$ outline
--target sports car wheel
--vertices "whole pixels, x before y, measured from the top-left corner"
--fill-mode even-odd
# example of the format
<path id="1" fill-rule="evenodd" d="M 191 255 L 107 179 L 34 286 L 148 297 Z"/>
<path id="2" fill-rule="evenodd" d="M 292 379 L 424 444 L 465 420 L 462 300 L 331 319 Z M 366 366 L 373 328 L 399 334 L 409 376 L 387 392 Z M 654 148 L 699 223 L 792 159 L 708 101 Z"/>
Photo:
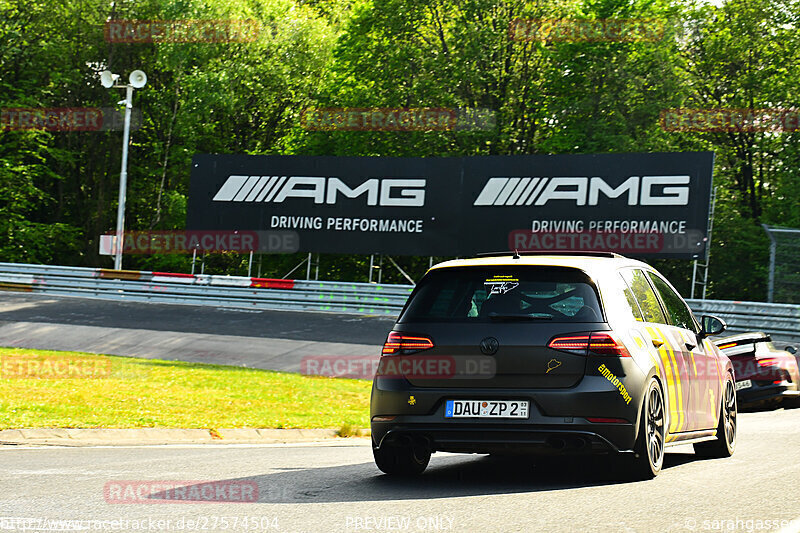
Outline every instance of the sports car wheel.
<path id="1" fill-rule="evenodd" d="M 641 419 L 639 426 L 639 432 L 634 449 L 634 455 L 630 460 L 628 471 L 631 478 L 639 480 L 653 479 L 659 473 L 663 464 L 665 440 L 665 413 L 663 392 L 659 383 L 655 378 L 651 378 L 645 396 Z"/>
<path id="2" fill-rule="evenodd" d="M 737 402 L 733 378 L 729 375 L 725 385 L 720 411 L 719 423 L 717 429 L 716 439 L 712 441 L 695 444 L 694 449 L 696 454 L 706 457 L 713 457 L 717 458 L 730 457 L 734 452 L 736 444 L 737 420 Z"/>

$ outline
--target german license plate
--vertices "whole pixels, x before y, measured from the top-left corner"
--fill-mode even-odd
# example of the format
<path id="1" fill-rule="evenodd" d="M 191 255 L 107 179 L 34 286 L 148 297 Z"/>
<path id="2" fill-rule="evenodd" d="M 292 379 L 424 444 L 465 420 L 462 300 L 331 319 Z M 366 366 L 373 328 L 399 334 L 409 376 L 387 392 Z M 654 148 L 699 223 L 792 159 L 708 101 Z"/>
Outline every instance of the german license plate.
<path id="1" fill-rule="evenodd" d="M 752 387 L 752 383 L 751 380 L 742 380 L 744 381 L 739 381 L 735 383 L 735 390 L 738 391 L 744 389 L 746 389 Z"/>
<path id="2" fill-rule="evenodd" d="M 529 401 L 481 400 L 448 400 L 446 403 L 445 414 L 445 418 L 518 418 L 527 419 L 529 410 Z"/>

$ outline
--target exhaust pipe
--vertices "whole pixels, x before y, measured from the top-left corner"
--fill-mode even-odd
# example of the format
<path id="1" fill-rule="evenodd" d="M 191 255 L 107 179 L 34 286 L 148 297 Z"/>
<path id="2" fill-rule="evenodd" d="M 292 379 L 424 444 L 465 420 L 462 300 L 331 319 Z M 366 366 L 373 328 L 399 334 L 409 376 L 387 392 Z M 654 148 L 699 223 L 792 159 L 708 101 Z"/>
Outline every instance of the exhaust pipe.
<path id="1" fill-rule="evenodd" d="M 551 437 L 547 442 L 550 446 L 558 450 L 581 450 L 587 446 L 587 440 L 581 437 L 571 437 L 567 439 L 556 437 Z"/>
<path id="2" fill-rule="evenodd" d="M 587 444 L 586 440 L 580 437 L 576 437 L 569 440 L 568 444 L 569 448 L 575 450 L 580 450 L 584 448 Z"/>

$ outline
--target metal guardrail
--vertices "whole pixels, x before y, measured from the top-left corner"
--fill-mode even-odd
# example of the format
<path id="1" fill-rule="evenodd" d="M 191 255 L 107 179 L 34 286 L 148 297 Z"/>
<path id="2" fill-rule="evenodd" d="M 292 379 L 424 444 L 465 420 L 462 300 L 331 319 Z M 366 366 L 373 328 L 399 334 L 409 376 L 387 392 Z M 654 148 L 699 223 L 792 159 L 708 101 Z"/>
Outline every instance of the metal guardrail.
<path id="1" fill-rule="evenodd" d="M 716 300 L 686 300 L 694 313 L 699 316 L 703 314 L 712 314 L 722 318 L 728 323 L 728 329 L 724 335 L 755 331 L 762 331 L 772 336 L 774 340 L 780 340 L 777 347 L 782 348 L 781 344 L 789 343 L 800 344 L 800 305 Z"/>
<path id="2" fill-rule="evenodd" d="M 320 311 L 397 316 L 414 286 L 404 285 L 269 279 L 232 276 L 195 275 L 53 266 L 9 263 L 0 263 L 0 289 L 18 290 L 57 295 L 146 302 L 201 305 L 257 309 L 282 309 L 300 311 Z M 800 344 L 800 309 L 799 305 L 711 300 L 686 300 L 697 315 L 713 314 L 727 320 L 731 334 L 749 331 L 763 331 L 784 342 Z"/>
<path id="3" fill-rule="evenodd" d="M 201 305 L 255 309 L 281 309 L 301 311 L 322 311 L 396 316 L 414 287 L 402 285 L 287 280 L 231 276 L 193 275 L 53 266 L 5 263 L 0 263 L 0 289 L 32 292 L 56 295 L 145 302 Z"/>

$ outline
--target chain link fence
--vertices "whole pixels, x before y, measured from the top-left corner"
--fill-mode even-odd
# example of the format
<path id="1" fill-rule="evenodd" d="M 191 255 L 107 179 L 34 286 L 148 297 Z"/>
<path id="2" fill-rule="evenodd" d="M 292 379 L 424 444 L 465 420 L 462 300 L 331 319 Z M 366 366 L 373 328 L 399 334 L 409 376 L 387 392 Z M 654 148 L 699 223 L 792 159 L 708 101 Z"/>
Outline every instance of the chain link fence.
<path id="1" fill-rule="evenodd" d="M 770 239 L 770 256 L 768 294 L 768 302 L 800 304 L 800 229 L 762 225 Z"/>

